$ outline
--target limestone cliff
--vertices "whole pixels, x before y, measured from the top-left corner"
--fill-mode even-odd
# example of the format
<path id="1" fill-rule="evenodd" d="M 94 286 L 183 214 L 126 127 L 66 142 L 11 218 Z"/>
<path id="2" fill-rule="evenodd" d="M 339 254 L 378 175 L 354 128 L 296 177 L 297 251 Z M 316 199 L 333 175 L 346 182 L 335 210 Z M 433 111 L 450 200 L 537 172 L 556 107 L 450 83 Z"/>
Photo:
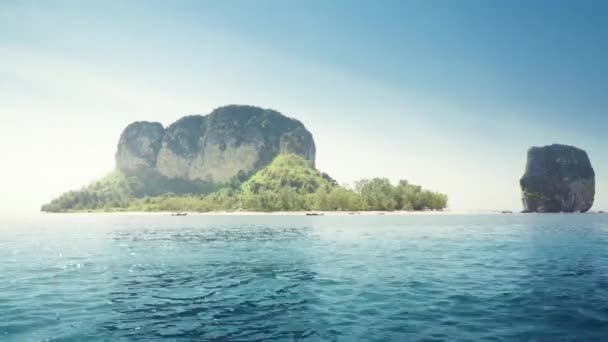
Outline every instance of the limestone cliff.
<path id="1" fill-rule="evenodd" d="M 595 174 L 588 156 L 586 152 L 576 147 L 555 144 L 548 146 L 531 148 L 528 152 L 526 170 L 520 182 L 522 189 L 524 212 L 587 212 L 593 205 L 595 193 Z"/>
<path id="2" fill-rule="evenodd" d="M 281 152 L 297 154 L 315 165 L 315 144 L 311 133 L 297 120 L 287 117 L 276 111 L 249 106 L 230 105 L 216 109 L 206 116 L 196 115 L 184 117 L 165 128 L 159 123 L 141 122 L 132 123 L 123 131 L 117 148 L 116 159 L 117 169 L 126 173 L 134 173 L 153 174 L 173 180 L 200 182 L 216 184 L 226 183 L 239 173 L 249 173 L 268 164 Z"/>
<path id="3" fill-rule="evenodd" d="M 135 122 L 127 126 L 123 132 L 120 138 L 116 155 L 117 168 L 123 171 L 134 171 L 144 168 L 154 168 L 156 164 L 157 156 L 160 149 L 164 133 L 164 127 L 159 123 L 142 121 Z"/>

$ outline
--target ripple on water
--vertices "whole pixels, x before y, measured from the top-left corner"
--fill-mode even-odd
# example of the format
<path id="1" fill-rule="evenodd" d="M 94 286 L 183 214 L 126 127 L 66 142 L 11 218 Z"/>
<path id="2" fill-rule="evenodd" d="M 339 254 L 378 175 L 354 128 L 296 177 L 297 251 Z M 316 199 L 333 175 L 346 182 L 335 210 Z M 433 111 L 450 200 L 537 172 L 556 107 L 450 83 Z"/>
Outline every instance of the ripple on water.
<path id="1" fill-rule="evenodd" d="M 189 217 L 177 220 L 168 217 L 144 216 L 124 218 L 91 215 L 66 217 L 59 221 L 49 218 L 29 223 L 30 232 L 16 227 L 0 231 L 0 339 L 12 341 L 65 340 L 134 341 L 168 340 L 181 341 L 222 340 L 248 341 L 291 340 L 399 341 L 408 340 L 608 340 L 608 218 L 601 215 L 483 215 L 347 217 Z"/>

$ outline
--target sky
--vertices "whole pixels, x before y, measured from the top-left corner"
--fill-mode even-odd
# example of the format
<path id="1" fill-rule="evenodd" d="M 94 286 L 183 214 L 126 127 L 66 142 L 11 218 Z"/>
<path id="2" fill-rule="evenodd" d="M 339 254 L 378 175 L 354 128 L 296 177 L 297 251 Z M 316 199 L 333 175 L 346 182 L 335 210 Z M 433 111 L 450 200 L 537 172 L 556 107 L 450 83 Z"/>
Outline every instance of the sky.
<path id="1" fill-rule="evenodd" d="M 39 212 L 40 205 L 69 189 L 76 189 L 110 172 L 114 167 L 114 153 L 122 128 L 136 120 L 158 121 L 166 125 L 187 114 L 205 114 L 224 104 L 247 104 L 274 109 L 302 121 L 313 134 L 317 147 L 317 167 L 343 183 L 376 176 L 405 180 L 448 194 L 451 210 L 521 210 L 519 179 L 524 172 L 527 148 L 555 143 L 574 145 L 587 150 L 596 172 L 597 191 L 595 209 L 608 209 L 608 1 L 437 1 L 365 1 L 347 0 L 268 1 L 28 1 L 6 0 L 0 2 L 0 210 L 0 214 Z"/>

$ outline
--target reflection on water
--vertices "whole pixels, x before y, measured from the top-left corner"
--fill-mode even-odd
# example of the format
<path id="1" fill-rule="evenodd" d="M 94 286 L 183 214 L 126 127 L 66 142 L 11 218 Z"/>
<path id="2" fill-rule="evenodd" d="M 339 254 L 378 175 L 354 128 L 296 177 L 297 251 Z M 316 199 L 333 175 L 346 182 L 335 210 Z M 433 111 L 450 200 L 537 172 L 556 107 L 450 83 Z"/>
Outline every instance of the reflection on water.
<path id="1" fill-rule="evenodd" d="M 191 217 L 86 215 L 82 216 L 48 216 L 38 220 L 6 225 L 0 232 L 0 340 L 15 341 L 133 341 L 170 340 L 174 341 L 359 340 L 371 341 L 444 340 L 605 340 L 608 336 L 608 216 L 596 215 L 495 215 L 312 217 L 286 216 L 217 217 L 196 215 Z"/>

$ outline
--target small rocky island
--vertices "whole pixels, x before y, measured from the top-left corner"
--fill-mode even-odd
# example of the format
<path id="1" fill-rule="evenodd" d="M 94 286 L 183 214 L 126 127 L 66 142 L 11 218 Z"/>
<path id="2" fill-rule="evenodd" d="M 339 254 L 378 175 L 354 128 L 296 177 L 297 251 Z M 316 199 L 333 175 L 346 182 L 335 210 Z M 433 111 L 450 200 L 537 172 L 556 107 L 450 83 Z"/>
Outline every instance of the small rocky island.
<path id="1" fill-rule="evenodd" d="M 561 212 L 588 212 L 593 205 L 595 193 L 595 173 L 588 156 L 584 150 L 571 146 L 555 144 L 550 146 L 538 147 L 532 147 L 528 152 L 526 170 L 520 181 L 522 193 L 524 212 L 554 213 Z"/>
<path id="2" fill-rule="evenodd" d="M 385 178 L 363 179 L 348 187 L 340 185 L 331 177 L 315 168 L 316 146 L 312 135 L 301 122 L 276 111 L 252 106 L 230 105 L 215 109 L 209 115 L 192 115 L 184 117 L 166 127 L 156 122 L 140 121 L 129 124 L 122 133 L 117 148 L 115 169 L 111 174 L 76 191 L 69 191 L 41 207 L 46 212 L 115 211 L 293 211 L 324 210 L 341 211 L 376 210 L 441 210 L 447 206 L 447 196 L 423 189 L 404 180 L 395 185 Z"/>

